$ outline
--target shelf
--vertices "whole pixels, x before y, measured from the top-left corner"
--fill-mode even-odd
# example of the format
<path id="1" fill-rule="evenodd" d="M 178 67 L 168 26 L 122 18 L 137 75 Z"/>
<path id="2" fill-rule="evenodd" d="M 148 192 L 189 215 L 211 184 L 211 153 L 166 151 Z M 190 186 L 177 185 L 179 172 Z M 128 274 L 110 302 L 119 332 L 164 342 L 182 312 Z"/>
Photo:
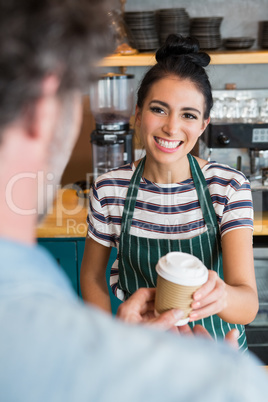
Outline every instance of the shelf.
<path id="1" fill-rule="evenodd" d="M 215 65 L 238 64 L 268 64 L 268 50 L 248 50 L 246 51 L 214 51 L 208 52 L 211 57 L 211 64 Z M 136 55 L 125 56 L 120 54 L 114 54 L 103 59 L 99 66 L 111 67 L 148 66 L 155 64 L 155 53 L 140 53 Z"/>

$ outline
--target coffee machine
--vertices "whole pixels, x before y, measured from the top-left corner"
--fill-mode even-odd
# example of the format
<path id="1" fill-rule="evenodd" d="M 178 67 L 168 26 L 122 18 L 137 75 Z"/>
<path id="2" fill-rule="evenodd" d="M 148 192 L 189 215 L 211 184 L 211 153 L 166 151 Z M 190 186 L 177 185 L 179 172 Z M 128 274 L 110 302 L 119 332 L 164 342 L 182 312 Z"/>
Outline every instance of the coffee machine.
<path id="1" fill-rule="evenodd" d="M 91 134 L 93 173 L 94 180 L 100 175 L 112 169 L 128 163 L 131 163 L 133 159 L 133 148 L 132 143 L 134 131 L 130 127 L 129 121 L 134 108 L 134 75 L 126 74 L 108 73 L 101 76 L 90 89 L 89 95 L 92 114 L 95 118 L 96 128 Z"/>
<path id="2" fill-rule="evenodd" d="M 209 160 L 215 160 L 221 163 L 225 163 L 241 171 L 252 181 L 260 180 L 262 183 L 262 170 L 268 167 L 268 89 L 266 90 L 214 90 L 213 95 L 214 105 L 211 114 L 211 121 L 200 141 L 199 146 L 199 156 Z"/>
<path id="3" fill-rule="evenodd" d="M 207 159 L 228 165 L 243 172 L 249 180 L 252 192 L 254 215 L 254 231 L 253 242 L 254 264 L 259 300 L 259 311 L 253 322 L 246 326 L 247 341 L 250 350 L 258 356 L 264 362 L 268 365 L 268 251 L 267 247 L 268 237 L 265 230 L 268 213 L 268 90 L 225 90 L 223 91 L 213 91 L 214 106 L 211 115 L 211 122 L 199 142 L 199 156 Z"/>
<path id="4" fill-rule="evenodd" d="M 228 165 L 243 172 L 250 180 L 253 197 L 254 209 L 258 211 L 268 210 L 268 89 L 262 90 L 217 90 L 213 91 L 213 97 L 214 105 L 211 114 L 211 121 L 206 130 L 199 143 L 199 155 L 205 159 L 217 161 Z"/>

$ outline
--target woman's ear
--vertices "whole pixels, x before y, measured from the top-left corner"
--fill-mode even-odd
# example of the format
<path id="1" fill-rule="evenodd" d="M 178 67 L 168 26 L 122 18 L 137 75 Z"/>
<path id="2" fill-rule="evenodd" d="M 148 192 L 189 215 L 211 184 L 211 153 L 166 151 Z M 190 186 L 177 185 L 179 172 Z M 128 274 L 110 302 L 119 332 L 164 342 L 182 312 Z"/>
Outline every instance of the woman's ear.
<path id="1" fill-rule="evenodd" d="M 135 113 L 135 125 L 138 127 L 140 127 L 141 121 L 141 110 L 136 104 Z"/>
<path id="2" fill-rule="evenodd" d="M 210 122 L 210 116 L 208 119 L 204 120 L 200 135 L 198 136 L 201 136 L 207 127 Z"/>

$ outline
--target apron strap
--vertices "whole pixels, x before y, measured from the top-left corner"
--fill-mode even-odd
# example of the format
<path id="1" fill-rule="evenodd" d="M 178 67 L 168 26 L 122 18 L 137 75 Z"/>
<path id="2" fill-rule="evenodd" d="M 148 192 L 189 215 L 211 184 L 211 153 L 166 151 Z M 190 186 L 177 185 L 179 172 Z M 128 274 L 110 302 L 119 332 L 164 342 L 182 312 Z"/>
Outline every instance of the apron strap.
<path id="1" fill-rule="evenodd" d="M 208 228 L 212 226 L 218 229 L 218 224 L 216 215 L 211 198 L 207 184 L 203 174 L 199 165 L 196 159 L 190 154 L 187 154 L 190 165 L 191 170 L 193 179 L 197 193 L 198 198 L 203 215 L 206 224 Z"/>
<path id="2" fill-rule="evenodd" d="M 139 163 L 131 179 L 127 193 L 122 217 L 121 228 L 121 232 L 124 232 L 129 233 L 129 232 L 132 222 L 134 212 L 136 201 L 138 191 L 140 182 L 144 168 L 146 157 L 145 155 L 144 157 Z"/>
<path id="3" fill-rule="evenodd" d="M 192 175 L 198 198 L 205 222 L 208 228 L 212 226 L 218 230 L 218 224 L 216 215 L 206 181 L 199 165 L 195 158 L 190 154 L 187 155 L 189 162 Z M 127 193 L 122 217 L 121 230 L 122 232 L 129 233 L 132 222 L 136 201 L 138 191 L 145 164 L 146 155 L 139 163 L 131 179 Z"/>

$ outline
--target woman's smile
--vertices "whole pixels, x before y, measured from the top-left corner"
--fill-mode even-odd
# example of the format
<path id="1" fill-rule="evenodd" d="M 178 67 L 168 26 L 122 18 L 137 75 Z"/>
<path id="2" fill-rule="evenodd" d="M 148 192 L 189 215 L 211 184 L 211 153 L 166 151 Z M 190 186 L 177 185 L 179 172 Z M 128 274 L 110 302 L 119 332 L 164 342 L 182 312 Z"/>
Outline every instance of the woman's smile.
<path id="1" fill-rule="evenodd" d="M 169 140 L 154 136 L 154 139 L 157 147 L 164 152 L 166 152 L 171 153 L 176 151 L 183 142 L 184 141 L 176 140 Z"/>

